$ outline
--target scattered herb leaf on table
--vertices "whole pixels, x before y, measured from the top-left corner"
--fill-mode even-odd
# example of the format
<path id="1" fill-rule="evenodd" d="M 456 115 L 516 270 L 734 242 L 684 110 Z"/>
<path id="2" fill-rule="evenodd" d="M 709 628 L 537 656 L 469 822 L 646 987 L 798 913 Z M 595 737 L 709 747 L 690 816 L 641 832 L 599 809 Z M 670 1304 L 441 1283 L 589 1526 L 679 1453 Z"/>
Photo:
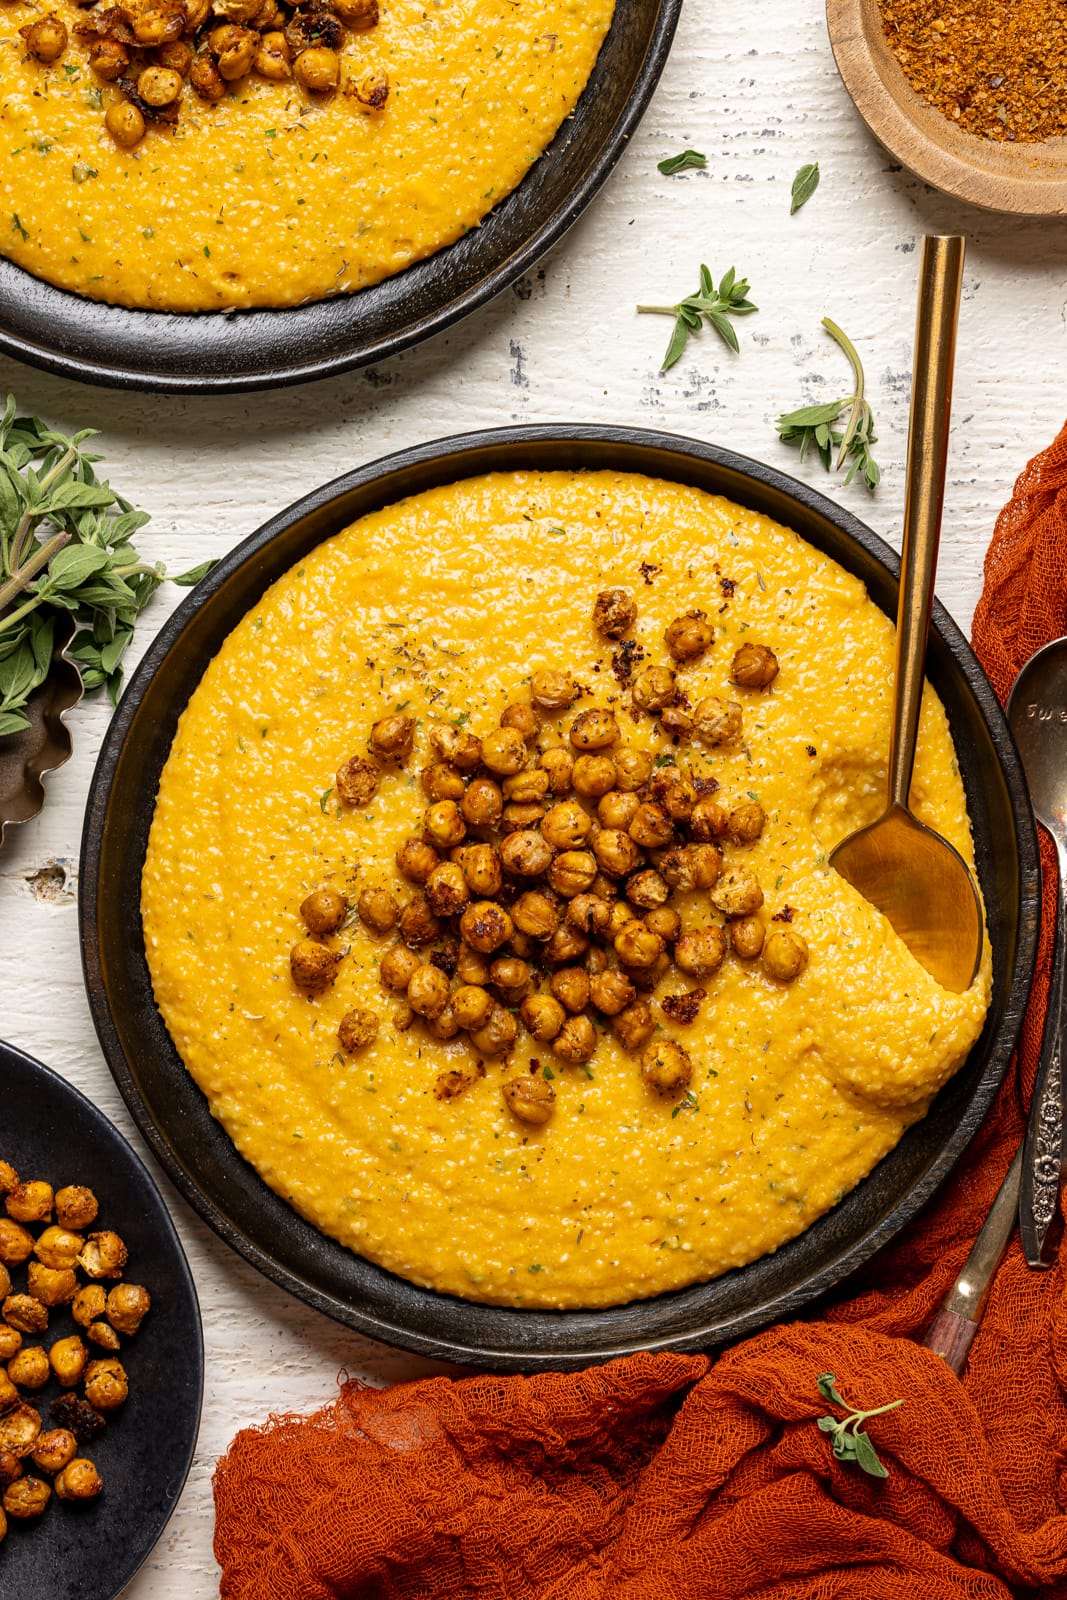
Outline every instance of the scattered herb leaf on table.
<path id="1" fill-rule="evenodd" d="M 691 149 L 687 149 L 682 152 L 664 159 L 657 164 L 658 170 L 662 175 L 673 175 L 687 170 L 706 168 L 707 164 L 707 158 L 704 154 Z"/>
<path id="2" fill-rule="evenodd" d="M 831 318 L 824 317 L 823 326 L 848 357 L 853 370 L 855 393 L 839 400 L 806 406 L 777 418 L 776 427 L 783 443 L 799 443 L 801 461 L 813 444 L 827 472 L 839 470 L 849 461 L 845 484 L 849 485 L 857 474 L 861 475 L 869 490 L 873 492 L 880 480 L 880 470 L 870 449 L 877 442 L 871 407 L 865 396 L 865 378 L 859 355 L 851 341 Z M 835 430 L 833 425 L 846 410 L 849 418 L 843 430 Z"/>
<path id="3" fill-rule="evenodd" d="M 797 172 L 792 185 L 790 215 L 794 214 L 805 205 L 815 192 L 820 182 L 820 171 L 818 163 L 803 165 Z"/>
<path id="4" fill-rule="evenodd" d="M 817 1419 L 818 1428 L 831 1436 L 835 1458 L 845 1463 L 853 1462 L 870 1476 L 885 1479 L 889 1474 L 878 1455 L 870 1438 L 861 1425 L 865 1420 L 900 1407 L 905 1401 L 899 1399 L 868 1411 L 852 1410 L 838 1392 L 834 1375 L 827 1373 L 819 1376 L 817 1380 L 819 1391 L 824 1399 L 838 1406 L 848 1414 L 840 1420 L 828 1414 Z"/>
<path id="5" fill-rule="evenodd" d="M 705 264 L 700 267 L 700 290 L 675 305 L 638 305 L 637 312 L 675 316 L 675 327 L 662 363 L 662 370 L 666 371 L 675 364 L 682 354 L 691 333 L 701 330 L 704 318 L 733 352 L 739 353 L 737 334 L 729 318 L 758 311 L 758 307 L 747 299 L 751 285 L 744 279 L 738 279 L 734 267 L 725 273 L 716 290 L 711 272 Z"/>

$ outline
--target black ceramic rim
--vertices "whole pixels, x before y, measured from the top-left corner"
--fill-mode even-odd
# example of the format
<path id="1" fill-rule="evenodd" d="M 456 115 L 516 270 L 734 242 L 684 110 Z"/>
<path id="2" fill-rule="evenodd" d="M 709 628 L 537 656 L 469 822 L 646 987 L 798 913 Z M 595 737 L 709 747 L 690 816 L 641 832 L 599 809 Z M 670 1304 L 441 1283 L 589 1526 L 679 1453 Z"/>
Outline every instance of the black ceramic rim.
<path id="1" fill-rule="evenodd" d="M 881 608 L 895 615 L 898 561 L 888 546 L 841 506 L 771 468 L 716 447 L 661 433 L 599 426 L 543 425 L 471 433 L 402 451 L 337 478 L 274 518 L 222 560 L 169 618 L 133 676 L 104 741 L 90 790 L 82 848 L 79 919 L 90 1008 L 107 1061 L 141 1131 L 181 1192 L 215 1232 L 272 1280 L 351 1329 L 428 1356 L 506 1370 L 574 1367 L 643 1349 L 693 1350 L 728 1342 L 795 1313 L 839 1284 L 919 1212 L 952 1169 L 986 1114 L 1011 1058 L 1027 998 L 1037 938 L 1040 884 L 1036 835 L 1014 742 L 996 696 L 960 630 L 937 602 L 927 669 L 948 710 L 967 788 L 994 957 L 994 993 L 983 1034 L 964 1067 L 944 1088 L 929 1112 L 862 1183 L 809 1229 L 775 1253 L 716 1280 L 630 1305 L 586 1312 L 540 1312 L 483 1306 L 413 1286 L 320 1234 L 279 1199 L 238 1155 L 184 1068 L 155 1006 L 140 930 L 139 883 L 156 785 L 182 709 L 224 637 L 271 583 L 311 548 L 367 511 L 429 488 L 489 470 L 610 468 L 636 471 L 712 490 L 775 517 L 862 577 Z M 147 1099 L 168 1101 L 167 1114 L 158 1117 Z"/>
<path id="2" fill-rule="evenodd" d="M 104 305 L 45 282 L 0 258 L 0 350 L 34 366 L 87 383 L 155 392 L 208 393 L 247 391 L 305 382 L 381 361 L 453 325 L 520 278 L 569 230 L 610 174 L 642 117 L 667 59 L 681 8 L 681 0 L 617 0 L 617 11 L 577 107 L 525 179 L 486 219 L 460 240 L 378 284 L 349 295 L 290 308 L 175 314 Z"/>

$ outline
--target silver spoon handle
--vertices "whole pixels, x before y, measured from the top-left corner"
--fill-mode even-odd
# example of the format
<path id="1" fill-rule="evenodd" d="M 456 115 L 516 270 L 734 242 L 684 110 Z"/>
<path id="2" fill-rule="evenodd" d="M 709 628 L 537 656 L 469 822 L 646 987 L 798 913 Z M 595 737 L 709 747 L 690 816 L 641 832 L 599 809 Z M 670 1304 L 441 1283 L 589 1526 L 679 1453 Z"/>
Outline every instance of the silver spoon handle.
<path id="1" fill-rule="evenodd" d="M 923 245 L 914 349 L 900 591 L 897 625 L 896 697 L 890 747 L 889 788 L 890 802 L 907 808 L 913 767 L 924 679 L 924 667 L 934 588 L 945 485 L 956 336 L 965 247 L 962 236 L 926 236 Z"/>
<path id="2" fill-rule="evenodd" d="M 1021 1243 L 1029 1266 L 1044 1269 L 1055 1261 L 1063 1226 L 1059 1202 L 1065 1151 L 1065 1117 L 1067 1113 L 1064 1078 L 1064 1058 L 1067 1051 L 1067 1011 L 1065 1007 L 1065 970 L 1067 962 L 1067 866 L 1063 847 L 1057 844 L 1059 867 L 1058 905 L 1048 1007 L 1025 1144 L 1019 1213 Z"/>

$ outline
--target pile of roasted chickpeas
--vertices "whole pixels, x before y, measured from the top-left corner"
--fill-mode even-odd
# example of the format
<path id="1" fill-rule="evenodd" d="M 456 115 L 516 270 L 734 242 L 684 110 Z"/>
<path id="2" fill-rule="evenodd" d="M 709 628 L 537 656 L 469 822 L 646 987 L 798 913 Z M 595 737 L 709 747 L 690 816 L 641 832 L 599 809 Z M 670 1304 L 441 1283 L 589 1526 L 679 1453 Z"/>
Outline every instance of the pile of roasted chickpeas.
<path id="1" fill-rule="evenodd" d="M 179 119 L 182 99 L 187 83 L 203 104 L 219 103 L 252 72 L 270 81 L 294 81 L 300 88 L 322 96 L 342 88 L 341 53 L 347 32 L 365 33 L 379 23 L 378 0 L 333 0 L 303 4 L 266 0 L 99 0 L 86 8 L 74 32 L 88 50 L 89 66 L 98 81 L 117 84 L 123 96 L 108 106 L 103 120 L 114 141 L 125 149 L 139 144 L 149 124 L 173 126 Z M 47 65 L 63 57 L 69 45 L 68 27 L 59 16 L 50 12 L 20 30 L 29 57 Z M 389 99 L 389 81 L 382 71 L 369 68 L 346 77 L 342 91 L 362 112 L 381 113 Z"/>
<path id="2" fill-rule="evenodd" d="M 80 1450 L 104 1428 L 107 1416 L 126 1402 L 128 1377 L 118 1356 L 122 1337 L 135 1334 L 152 1303 L 147 1288 L 121 1280 L 127 1259 L 126 1245 L 110 1230 L 87 1232 L 96 1220 L 99 1205 L 91 1189 L 75 1185 L 55 1190 L 43 1180 L 21 1181 L 15 1167 L 0 1158 L 0 1186 L 5 1212 L 0 1222 L 0 1540 L 6 1535 L 9 1519 L 25 1521 L 41 1516 L 53 1494 L 61 1501 L 84 1502 L 97 1498 L 104 1485 L 96 1466 Z M 47 1350 L 42 1342 L 54 1313 L 68 1307 L 80 1331 L 54 1339 Z M 50 1404 L 52 1427 L 45 1429 L 40 1411 L 25 1398 L 35 1396 L 54 1380 L 64 1392 Z M 12 1275 L 25 1267 L 26 1289 L 16 1290 Z M 90 1344 L 101 1351 L 91 1358 Z"/>
<path id="3" fill-rule="evenodd" d="M 649 1090 L 676 1098 L 689 1087 L 693 1066 L 685 1046 L 666 1033 L 647 997 L 673 968 L 696 986 L 657 1002 L 666 1020 L 684 1026 L 694 1022 L 706 993 L 700 986 L 731 954 L 784 984 L 800 976 L 809 954 L 785 907 L 767 927 L 759 915 L 764 892 L 743 851 L 761 836 L 766 818 L 751 796 L 727 801 L 714 777 L 696 776 L 677 759 L 626 744 L 615 710 L 596 705 L 576 711 L 562 739 L 544 723 L 569 711 L 582 692 L 570 672 L 547 668 L 532 674 L 528 700 L 507 705 L 496 728 L 479 737 L 463 726 L 436 724 L 429 736 L 435 759 L 420 775 L 428 803 L 421 833 L 406 840 L 395 857 L 399 874 L 415 891 L 402 903 L 388 887 L 365 887 L 353 908 L 366 929 L 376 936 L 400 933 L 380 957 L 380 982 L 398 997 L 392 1025 L 404 1030 L 418 1019 L 441 1041 L 465 1032 L 478 1059 L 473 1069 L 442 1072 L 434 1091 L 444 1100 L 461 1093 L 484 1071 L 484 1058 L 507 1056 L 523 1027 L 561 1063 L 588 1064 L 599 1044 L 593 1013 L 608 1020 L 622 1046 L 640 1055 L 640 1073 Z M 740 742 L 744 711 L 739 701 L 710 696 L 691 704 L 678 673 L 710 649 L 714 632 L 703 611 L 676 617 L 664 633 L 671 664 L 642 664 L 644 652 L 626 651 L 616 673 L 626 685 L 633 718 L 656 717 L 677 752 L 690 740 L 714 749 Z M 309 934 L 290 951 L 291 978 L 311 994 L 332 984 L 343 955 L 323 941 L 342 927 L 351 909 L 339 891 L 325 886 L 308 895 L 300 910 Z M 395 713 L 373 725 L 368 756 L 354 755 L 337 771 L 336 793 L 347 806 L 365 807 L 376 795 L 385 770 L 403 767 L 414 753 L 415 719 Z M 534 1058 L 530 1073 L 502 1083 L 503 1102 L 520 1122 L 542 1126 L 554 1112 L 553 1074 Z M 747 642 L 732 657 L 731 681 L 748 692 L 768 689 L 780 670 L 772 650 Z M 613 588 L 597 595 L 592 621 L 603 636 L 623 640 L 637 618 L 632 594 Z M 378 1015 L 363 1006 L 345 1013 L 339 1028 L 340 1049 L 353 1054 L 377 1036 Z M 689 890 L 705 891 L 708 914 L 687 923 L 673 900 Z"/>

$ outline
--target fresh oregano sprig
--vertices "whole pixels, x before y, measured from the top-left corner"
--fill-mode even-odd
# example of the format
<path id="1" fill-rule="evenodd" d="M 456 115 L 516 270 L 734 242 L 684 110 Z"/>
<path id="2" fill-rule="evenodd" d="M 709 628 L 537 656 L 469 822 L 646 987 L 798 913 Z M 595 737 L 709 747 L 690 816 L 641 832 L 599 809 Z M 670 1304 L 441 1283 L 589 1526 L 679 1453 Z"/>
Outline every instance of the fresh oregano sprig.
<path id="1" fill-rule="evenodd" d="M 636 308 L 639 313 L 672 315 L 675 319 L 675 327 L 662 364 L 662 370 L 669 370 L 682 355 L 691 333 L 699 331 L 705 319 L 734 353 L 740 352 L 737 334 L 729 318 L 754 312 L 759 308 L 747 298 L 751 288 L 746 279 L 738 279 L 734 267 L 725 273 L 716 289 L 711 272 L 705 264 L 700 267 L 700 290 L 675 305 L 640 305 Z"/>
<path id="2" fill-rule="evenodd" d="M 869 1436 L 861 1425 L 868 1419 L 900 1407 L 905 1402 L 900 1399 L 867 1411 L 851 1409 L 838 1392 L 834 1374 L 819 1375 L 817 1382 L 819 1391 L 823 1399 L 841 1408 L 848 1414 L 840 1420 L 829 1414 L 817 1419 L 818 1428 L 831 1436 L 834 1457 L 842 1462 L 855 1464 L 870 1476 L 883 1479 L 888 1476 L 888 1471 L 880 1459 Z"/>
<path id="3" fill-rule="evenodd" d="M 870 448 L 877 442 L 871 407 L 865 396 L 865 376 L 860 358 L 852 342 L 838 325 L 825 316 L 822 325 L 848 357 L 854 377 L 854 393 L 839 400 L 802 407 L 777 418 L 776 427 L 782 442 L 799 444 L 801 461 L 813 444 L 826 471 L 840 470 L 848 462 L 848 470 L 844 480 L 848 486 L 859 473 L 872 493 L 880 481 L 881 473 Z M 848 416 L 843 429 L 835 429 L 834 425 L 847 410 Z"/>
<path id="4" fill-rule="evenodd" d="M 131 639 L 136 617 L 165 576 L 163 565 L 143 562 L 129 541 L 150 519 L 95 476 L 93 464 L 101 458 L 80 448 L 96 430 L 82 430 L 67 438 L 37 419 L 17 414 L 14 398 L 9 396 L 0 421 L 0 737 L 28 727 L 24 704 L 49 671 L 59 623 L 76 629 L 68 653 L 77 663 L 87 690 L 106 684 L 114 701 L 122 682 L 121 659 Z M 189 585 L 205 574 L 212 562 L 172 580 Z"/>

